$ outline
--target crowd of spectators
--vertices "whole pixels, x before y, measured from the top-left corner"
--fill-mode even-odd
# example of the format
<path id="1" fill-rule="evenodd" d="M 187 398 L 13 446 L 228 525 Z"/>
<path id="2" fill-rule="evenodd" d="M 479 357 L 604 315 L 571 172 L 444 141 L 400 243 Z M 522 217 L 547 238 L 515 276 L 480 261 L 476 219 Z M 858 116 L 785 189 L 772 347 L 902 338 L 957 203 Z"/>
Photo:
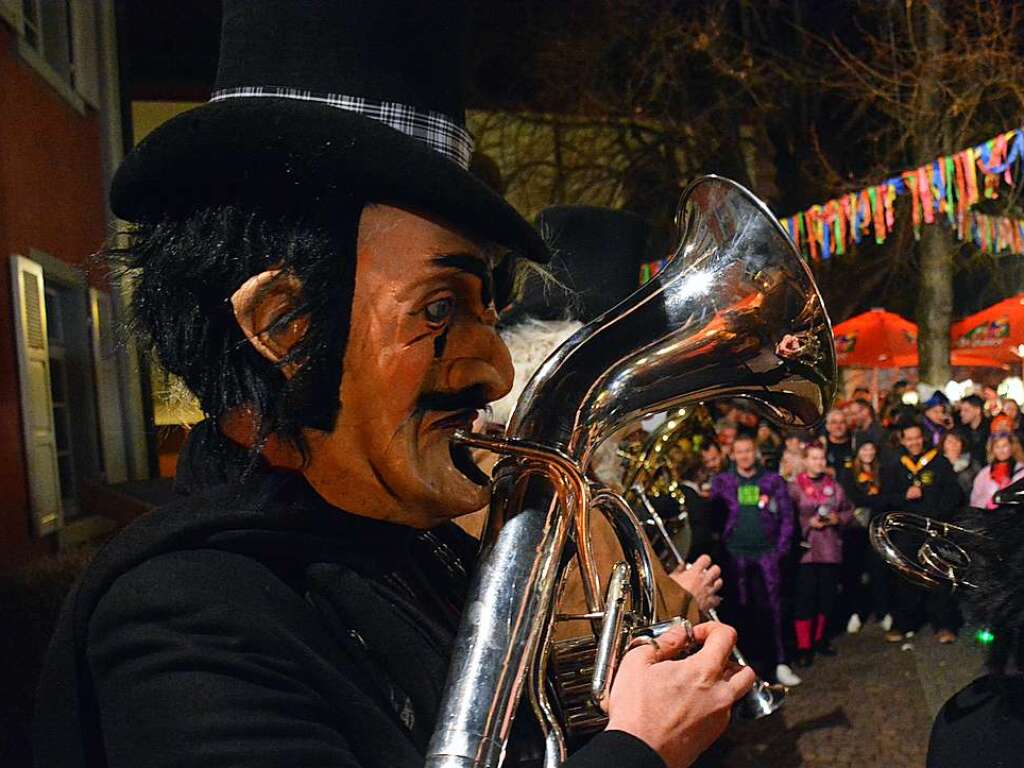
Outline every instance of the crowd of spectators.
<path id="1" fill-rule="evenodd" d="M 1024 475 L 1020 405 L 1012 399 L 998 399 L 992 391 L 967 396 L 953 404 L 938 390 L 916 405 L 904 402 L 908 389 L 902 381 L 882 397 L 877 411 L 867 390 L 858 390 L 828 413 L 820 432 L 780 431 L 741 403 L 714 404 L 703 415 L 703 433 L 688 440 L 689 452 L 678 451 L 677 481 L 686 486 L 693 535 L 690 559 L 706 553 L 722 566 L 726 587 L 720 613 L 740 630 L 741 646 L 762 674 L 790 686 L 802 682 L 792 667 L 809 668 L 817 656 L 836 654 L 831 638 L 841 632 L 857 633 L 869 621 L 879 622 L 888 642 L 905 643 L 928 624 L 939 644 L 955 643 L 962 621 L 955 597 L 949 590 L 924 590 L 898 577 L 868 545 L 868 525 L 877 515 L 900 510 L 948 521 L 967 506 L 991 510 L 993 494 Z"/>

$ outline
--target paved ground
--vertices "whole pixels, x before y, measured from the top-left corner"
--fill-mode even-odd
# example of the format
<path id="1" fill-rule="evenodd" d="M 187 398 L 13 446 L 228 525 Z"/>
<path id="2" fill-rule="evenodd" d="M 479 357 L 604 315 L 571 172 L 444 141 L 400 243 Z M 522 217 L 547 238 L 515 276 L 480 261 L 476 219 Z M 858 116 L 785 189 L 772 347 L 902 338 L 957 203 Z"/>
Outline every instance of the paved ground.
<path id="1" fill-rule="evenodd" d="M 871 624 L 858 635 L 837 637 L 838 657 L 817 660 L 811 670 L 798 670 L 805 682 L 792 690 L 783 709 L 763 721 L 735 724 L 719 745 L 719 761 L 708 761 L 726 768 L 890 768 L 914 768 L 924 765 L 930 725 L 936 711 L 950 695 L 981 673 L 982 654 L 971 639 L 973 632 L 964 629 L 956 645 L 940 647 L 929 630 L 910 641 L 911 649 L 884 643 L 881 628 Z"/>

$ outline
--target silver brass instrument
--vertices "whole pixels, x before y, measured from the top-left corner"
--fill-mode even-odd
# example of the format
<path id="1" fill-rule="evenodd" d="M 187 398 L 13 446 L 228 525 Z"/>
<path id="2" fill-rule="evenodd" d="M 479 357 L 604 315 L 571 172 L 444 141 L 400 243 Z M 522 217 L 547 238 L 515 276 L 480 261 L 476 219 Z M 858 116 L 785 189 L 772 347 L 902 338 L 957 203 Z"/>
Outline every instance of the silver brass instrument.
<path id="1" fill-rule="evenodd" d="M 972 559 L 971 548 L 983 543 L 984 536 L 978 532 L 949 522 L 943 522 L 919 514 L 900 512 L 890 512 L 873 520 L 869 527 L 869 538 L 873 547 L 884 561 L 905 578 L 925 588 L 936 588 L 947 585 L 954 589 L 965 588 L 972 589 L 978 586 L 969 580 L 968 572 Z M 911 556 L 903 548 L 915 550 Z"/>
<path id="2" fill-rule="evenodd" d="M 615 665 L 631 639 L 654 623 L 654 583 L 638 520 L 620 496 L 585 480 L 594 449 L 609 435 L 647 415 L 718 397 L 746 397 L 776 421 L 805 427 L 818 421 L 833 398 L 836 371 L 831 325 L 809 270 L 772 213 L 745 188 L 719 177 L 703 177 L 683 192 L 677 220 L 682 236 L 671 260 L 652 281 L 577 332 L 538 369 L 519 400 L 504 438 L 459 434 L 462 443 L 505 455 L 495 469 L 489 517 L 482 536 L 480 560 L 465 607 L 435 731 L 427 751 L 427 767 L 499 766 L 523 687 L 546 738 L 545 766 L 552 768 L 566 759 L 566 709 L 549 695 L 552 626 L 556 620 L 576 621 L 598 649 L 588 696 L 601 703 L 610 687 Z M 605 592 L 593 561 L 588 533 L 594 509 L 608 518 L 619 537 L 626 560 L 616 566 Z M 555 610 L 560 585 L 573 556 L 579 564 L 588 610 L 583 616 L 557 617 Z"/>

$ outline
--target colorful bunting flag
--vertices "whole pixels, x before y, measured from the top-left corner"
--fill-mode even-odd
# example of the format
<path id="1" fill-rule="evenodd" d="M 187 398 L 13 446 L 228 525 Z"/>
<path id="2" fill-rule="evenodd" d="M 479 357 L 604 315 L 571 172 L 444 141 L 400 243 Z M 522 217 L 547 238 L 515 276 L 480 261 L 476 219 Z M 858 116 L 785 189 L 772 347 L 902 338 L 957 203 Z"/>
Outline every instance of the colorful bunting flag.
<path id="1" fill-rule="evenodd" d="M 1014 185 L 1014 166 L 1019 174 L 1024 157 L 1024 132 L 1024 128 L 1009 131 L 980 144 L 940 158 L 913 170 L 906 171 L 881 183 L 821 204 L 781 220 L 797 248 L 809 259 L 817 261 L 846 253 L 865 236 L 872 235 L 876 243 L 883 244 L 895 226 L 894 204 L 898 197 L 910 196 L 912 206 L 911 216 L 915 238 L 919 238 L 921 225 L 944 220 L 955 229 L 958 240 L 974 242 L 983 252 L 995 254 L 1008 252 L 1024 256 L 1024 220 L 975 213 L 971 210 L 979 201 L 998 198 L 1000 181 Z"/>

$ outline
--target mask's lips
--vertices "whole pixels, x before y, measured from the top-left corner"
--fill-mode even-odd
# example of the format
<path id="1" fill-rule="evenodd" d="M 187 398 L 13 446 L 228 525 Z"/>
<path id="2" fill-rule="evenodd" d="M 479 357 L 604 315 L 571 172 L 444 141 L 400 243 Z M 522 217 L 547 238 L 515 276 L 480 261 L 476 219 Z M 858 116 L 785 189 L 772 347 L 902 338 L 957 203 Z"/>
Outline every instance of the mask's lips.
<path id="1" fill-rule="evenodd" d="M 467 431 L 471 430 L 474 422 L 479 414 L 479 410 L 466 408 L 457 411 L 439 419 L 430 424 L 430 429 L 463 429 Z"/>
<path id="2" fill-rule="evenodd" d="M 473 459 L 471 449 L 465 445 L 449 441 L 449 452 L 454 466 L 472 482 L 480 486 L 486 486 L 490 484 L 490 479 L 487 474 L 482 471 Z"/>

